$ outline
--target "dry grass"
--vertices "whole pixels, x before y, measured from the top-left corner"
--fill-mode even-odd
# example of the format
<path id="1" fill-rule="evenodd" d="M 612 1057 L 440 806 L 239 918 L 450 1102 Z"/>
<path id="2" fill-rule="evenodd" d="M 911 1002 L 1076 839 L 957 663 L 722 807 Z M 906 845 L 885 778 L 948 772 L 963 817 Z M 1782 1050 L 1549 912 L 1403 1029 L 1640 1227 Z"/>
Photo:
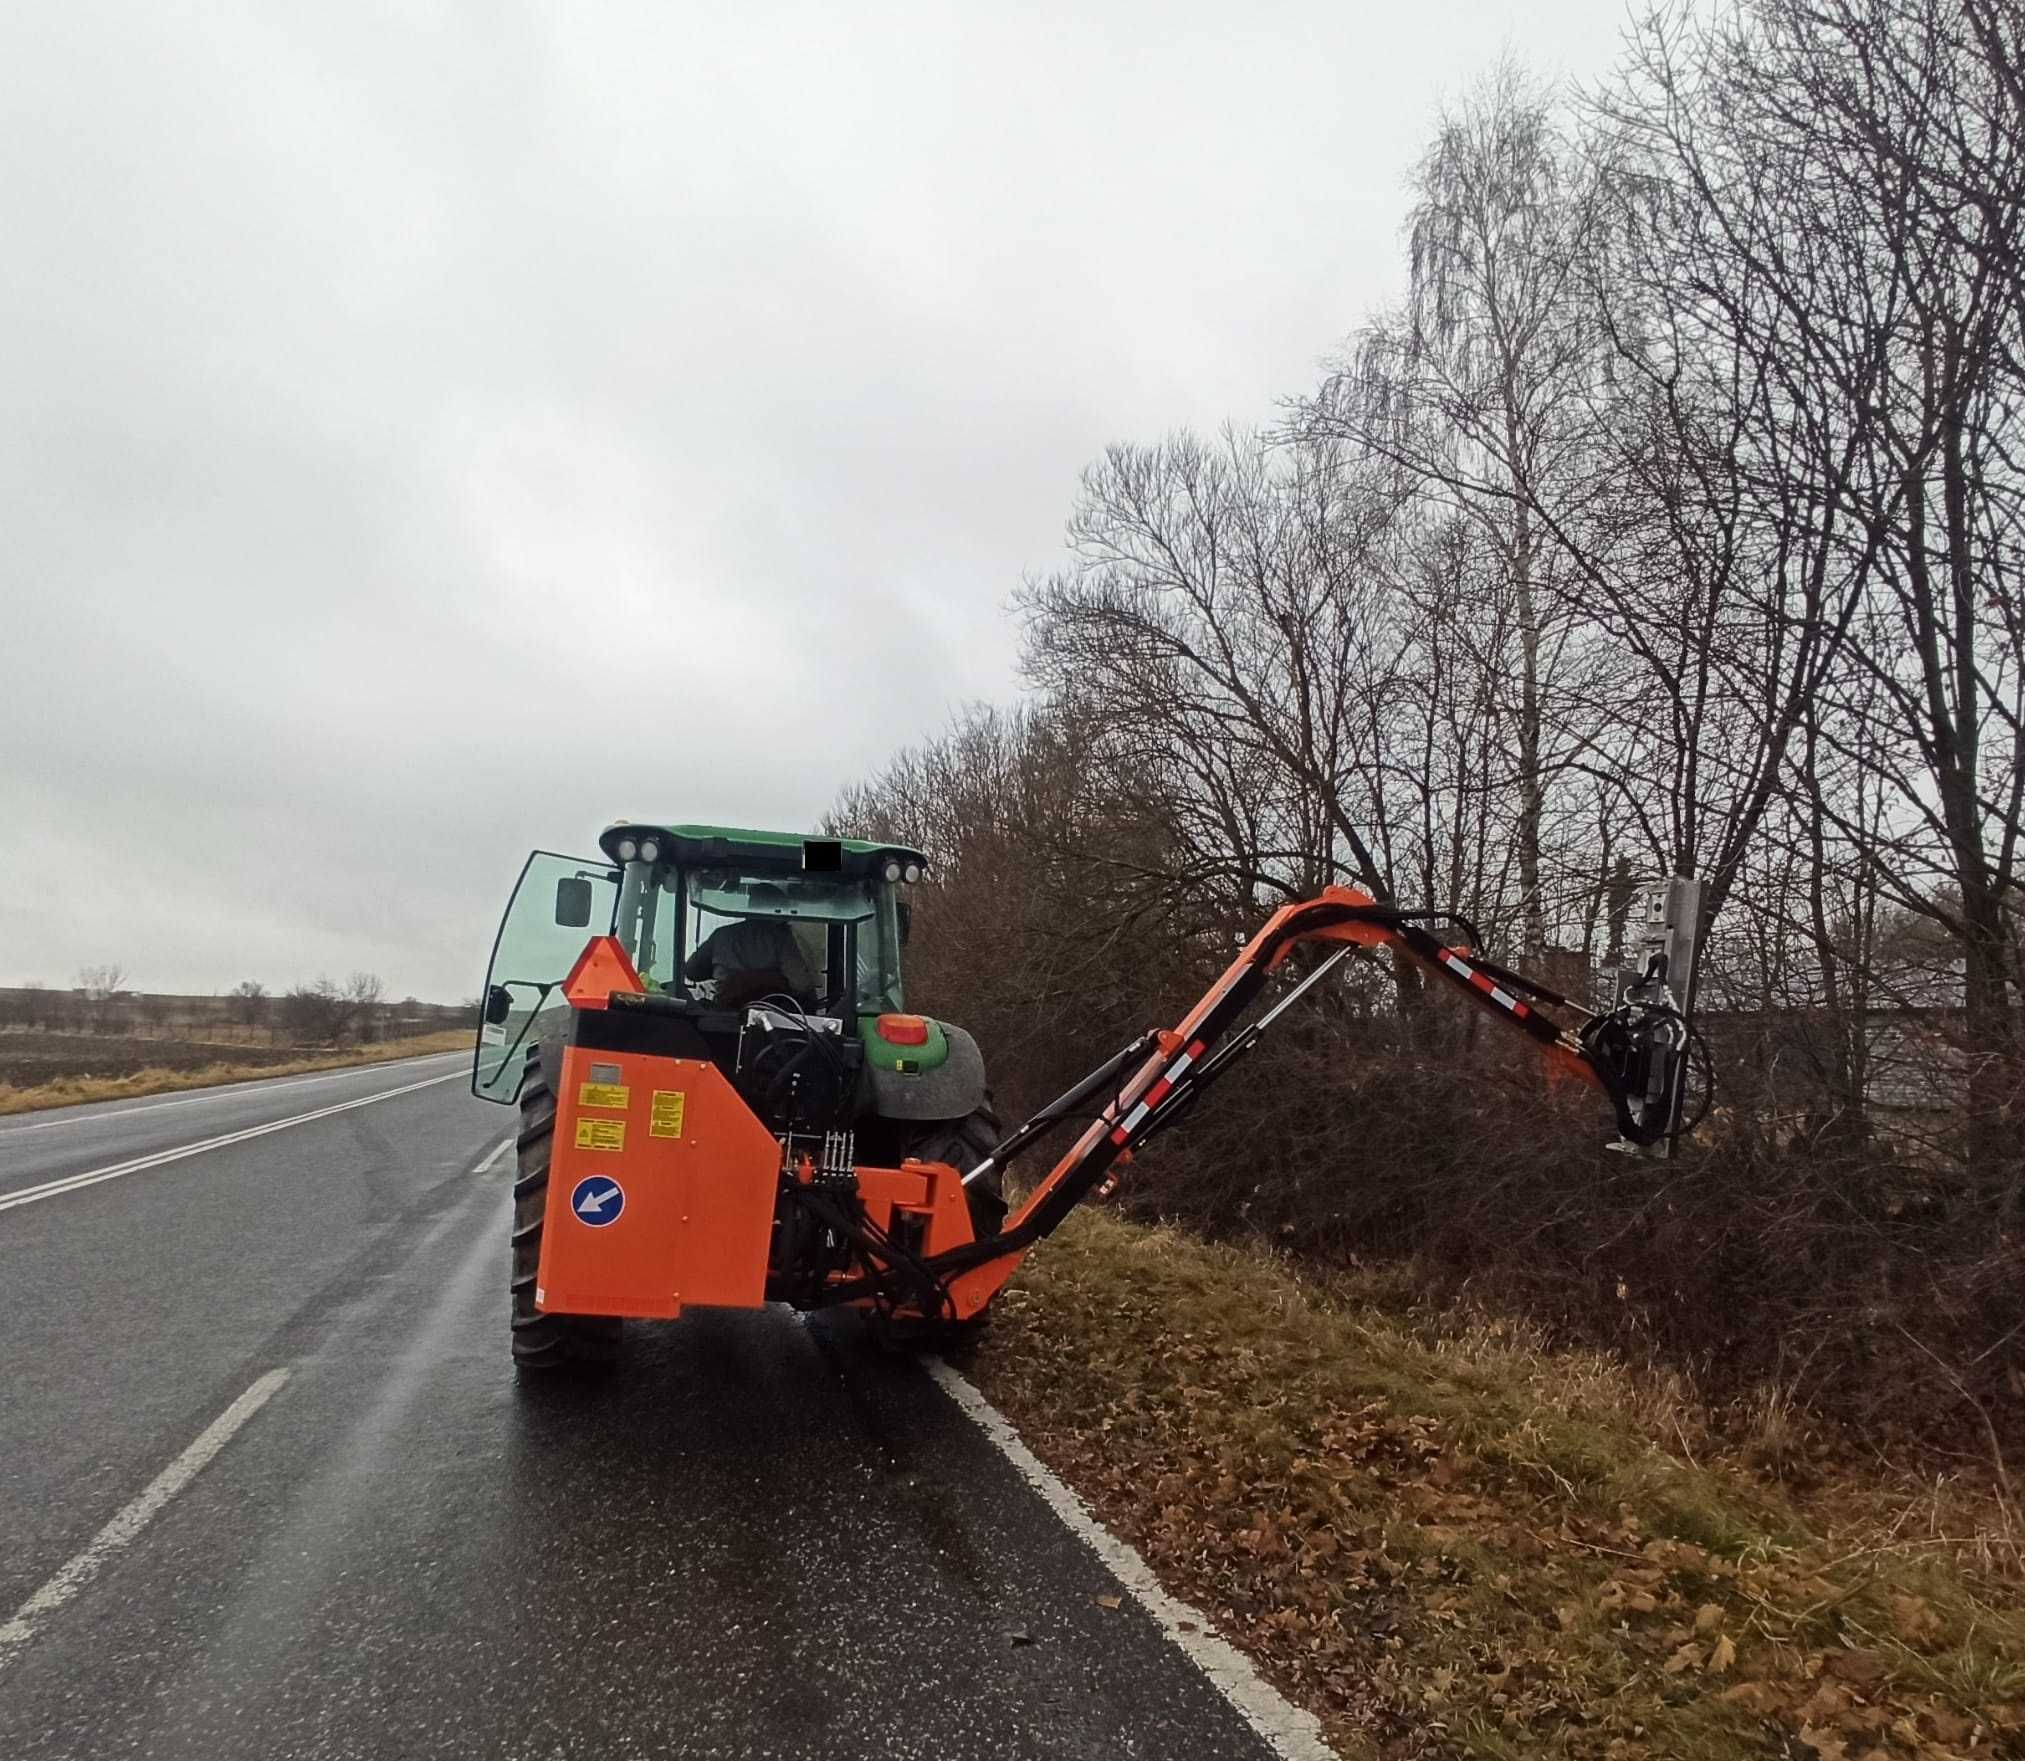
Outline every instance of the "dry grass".
<path id="1" fill-rule="evenodd" d="M 1086 1212 L 1031 1257 L 970 1371 L 1041 1453 L 1294 1698 L 1316 1711 L 1347 1755 L 1785 1756 L 1807 1761 L 2016 1753 L 2025 1734 L 2025 1630 L 2015 1552 L 1988 1545 L 1994 1506 L 1955 1486 L 1956 1509 L 1888 1520 L 1884 1480 L 1800 1501 L 1755 1468 L 1677 1385 L 1634 1375 L 1604 1355 L 1552 1352 L 1510 1323 L 1448 1321 L 1377 1279 L 1312 1280 L 1264 1254 Z"/>
<path id="2" fill-rule="evenodd" d="M 233 1082 L 382 1063 L 417 1056 L 465 1049 L 471 1045 L 471 1034 L 460 1030 L 447 1031 L 360 1047 L 309 1052 L 280 1062 L 238 1063 L 223 1061 L 195 1070 L 146 1069 L 118 1078 L 68 1077 L 30 1086 L 0 1085 L 0 1115 L 200 1088 Z"/>

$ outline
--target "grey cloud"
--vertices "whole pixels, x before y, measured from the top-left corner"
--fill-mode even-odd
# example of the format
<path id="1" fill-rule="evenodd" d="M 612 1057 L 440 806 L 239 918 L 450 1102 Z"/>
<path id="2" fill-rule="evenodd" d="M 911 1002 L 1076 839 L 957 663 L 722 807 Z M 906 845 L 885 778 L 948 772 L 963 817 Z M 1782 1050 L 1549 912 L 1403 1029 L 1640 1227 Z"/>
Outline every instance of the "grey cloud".
<path id="1" fill-rule="evenodd" d="M 0 980 L 64 980 L 83 962 L 118 958 L 144 987 L 204 989 L 372 967 L 399 993 L 472 993 L 505 886 L 530 844 L 581 848 L 618 811 L 806 824 L 843 784 L 971 698 L 1014 689 L 1015 639 L 1002 606 L 1022 571 L 1049 563 L 1077 469 L 1109 440 L 1262 416 L 1397 279 L 1401 177 L 1437 99 L 1506 40 L 1587 73 L 1608 56 L 1616 6 L 1567 0 L 1544 22 L 1512 5 L 1430 6 L 1397 18 L 1341 6 L 13 7 L 0 23 Z"/>

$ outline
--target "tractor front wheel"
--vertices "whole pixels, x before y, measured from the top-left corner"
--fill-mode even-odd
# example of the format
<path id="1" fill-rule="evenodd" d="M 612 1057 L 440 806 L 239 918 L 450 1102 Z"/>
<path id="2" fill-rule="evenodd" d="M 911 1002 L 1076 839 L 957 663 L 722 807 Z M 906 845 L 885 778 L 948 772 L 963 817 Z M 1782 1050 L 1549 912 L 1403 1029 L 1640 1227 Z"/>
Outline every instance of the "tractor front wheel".
<path id="1" fill-rule="evenodd" d="M 616 1358 L 621 1328 L 618 1318 L 545 1313 L 536 1307 L 535 1293 L 545 1218 L 557 1108 L 554 1094 L 538 1058 L 532 1061 L 520 1095 L 510 1281 L 512 1358 L 523 1376 L 608 1365 Z"/>

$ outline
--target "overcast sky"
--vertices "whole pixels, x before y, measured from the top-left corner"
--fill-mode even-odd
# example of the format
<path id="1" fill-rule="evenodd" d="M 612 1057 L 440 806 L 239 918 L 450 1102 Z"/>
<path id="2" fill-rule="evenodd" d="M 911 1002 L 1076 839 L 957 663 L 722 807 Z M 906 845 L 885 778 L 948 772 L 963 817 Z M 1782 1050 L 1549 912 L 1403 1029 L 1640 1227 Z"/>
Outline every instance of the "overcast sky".
<path id="1" fill-rule="evenodd" d="M 1400 289 L 1403 180 L 1436 111 L 1510 43 L 1543 72 L 1594 78 L 1613 56 L 1622 0 L 1261 3 L 863 4 L 291 5 L 61 2 L 0 8 L 0 977 L 68 984 L 80 964 L 120 961 L 138 988 L 199 991 L 374 970 L 397 995 L 474 995 L 504 895 L 528 847 L 584 852 L 616 815 L 801 827 L 896 748 L 936 731 L 958 703 L 1016 692 L 1016 634 L 1004 608 L 1022 573 L 1054 562 L 1078 470 L 1108 442 L 1267 417 L 1360 318 Z"/>

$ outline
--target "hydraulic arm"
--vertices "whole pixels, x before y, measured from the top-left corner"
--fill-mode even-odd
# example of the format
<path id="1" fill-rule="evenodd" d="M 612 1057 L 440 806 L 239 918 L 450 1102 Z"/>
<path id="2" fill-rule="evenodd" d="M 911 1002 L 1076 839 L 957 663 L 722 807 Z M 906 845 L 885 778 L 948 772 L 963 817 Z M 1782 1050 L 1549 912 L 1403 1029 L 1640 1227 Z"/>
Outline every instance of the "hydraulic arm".
<path id="1" fill-rule="evenodd" d="M 513 1298 L 523 1363 L 619 1317 L 668 1320 L 687 1307 L 749 1307 L 780 1300 L 808 1310 L 852 1303 L 899 1322 L 959 1323 L 979 1316 L 1030 1249 L 1249 1052 L 1296 1001 L 1350 955 L 1384 950 L 1455 992 L 1529 1046 L 1552 1071 L 1594 1086 L 1610 1103 L 1622 1142 L 1651 1146 L 1671 1131 L 1690 1031 L 1668 988 L 1662 952 L 1616 1008 L 1600 1014 L 1481 957 L 1477 931 L 1463 919 L 1399 910 L 1345 887 L 1277 911 L 1173 1028 L 1144 1033 L 974 1161 L 991 1136 L 987 1111 L 983 1137 L 932 1133 L 863 1108 L 870 1044 L 906 1075 L 938 1029 L 928 1019 L 890 1012 L 861 1021 L 854 1035 L 784 991 L 731 1011 L 647 985 L 617 933 L 593 937 L 561 983 L 567 1032 L 534 1060 L 497 1059 L 522 1076 Z M 1001 1196 L 1005 1168 L 1059 1132 L 1072 1140 L 1009 1216 Z M 1301 943 L 1321 944 L 1321 957 L 1267 1005 L 1265 990 Z M 834 970 L 857 972 L 843 929 L 829 931 L 825 951 Z M 926 1091 L 956 1111 L 975 1106 L 962 1084 Z M 862 1126 L 876 1149 L 860 1154 Z"/>
<path id="2" fill-rule="evenodd" d="M 1178 1117 L 1245 1052 L 1298 996 L 1353 951 L 1384 949 L 1428 972 L 1529 1042 L 1550 1068 L 1596 1087 L 1611 1103 L 1622 1142 L 1639 1147 L 1657 1143 L 1671 1130 L 1678 1074 L 1689 1036 L 1658 959 L 1617 1008 L 1599 1015 L 1472 952 L 1479 937 L 1463 920 L 1383 906 L 1356 889 L 1332 886 L 1315 899 L 1285 906 L 1267 922 L 1175 1028 L 1143 1035 L 1005 1138 L 965 1179 L 974 1182 L 1002 1168 L 1062 1124 L 1087 1121 L 1075 1140 L 997 1233 L 933 1255 L 908 1257 L 903 1271 L 923 1313 L 964 1320 L 982 1310 L 1030 1248 L 1109 1178 L 1114 1167 Z M 1337 948 L 1264 1016 L 1241 1027 L 1239 1022 L 1295 946 L 1307 941 Z M 833 1299 L 878 1295 L 884 1278 L 833 1288 Z M 1449 946 L 1428 925 L 1454 923 L 1467 940 Z"/>

